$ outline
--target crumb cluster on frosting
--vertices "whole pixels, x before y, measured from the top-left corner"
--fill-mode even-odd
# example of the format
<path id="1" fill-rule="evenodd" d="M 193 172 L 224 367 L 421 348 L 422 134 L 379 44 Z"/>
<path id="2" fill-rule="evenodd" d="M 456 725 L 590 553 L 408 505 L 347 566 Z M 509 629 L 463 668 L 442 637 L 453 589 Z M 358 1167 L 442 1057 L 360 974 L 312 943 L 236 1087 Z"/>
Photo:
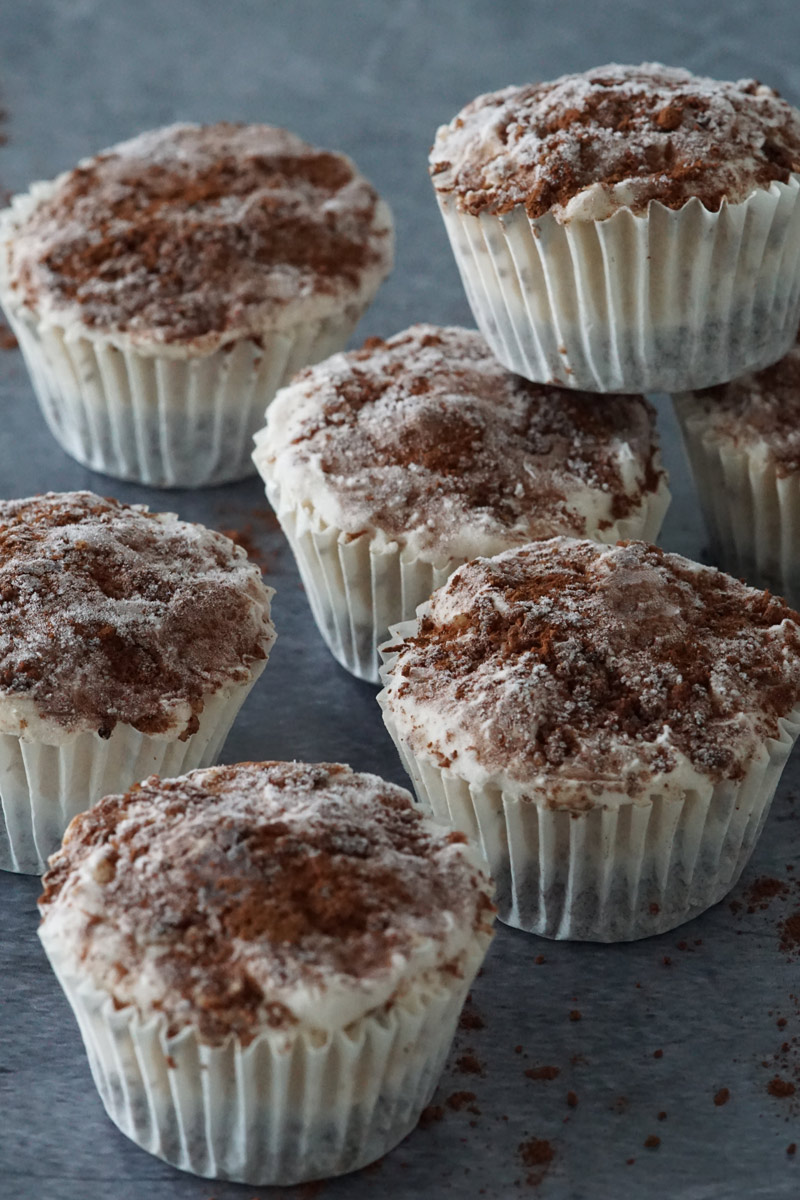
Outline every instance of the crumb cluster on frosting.
<path id="1" fill-rule="evenodd" d="M 688 402 L 687 415 L 694 424 L 700 421 L 706 435 L 735 444 L 759 449 L 774 466 L 778 477 L 800 472 L 800 343 L 782 359 L 766 369 L 702 391 L 685 395 Z"/>
<path id="2" fill-rule="evenodd" d="M 521 204 L 533 219 L 552 211 L 562 219 L 577 216 L 601 219 L 623 205 L 641 213 L 652 200 L 676 209 L 695 196 L 712 212 L 724 202 L 742 201 L 755 189 L 786 181 L 800 170 L 800 113 L 771 89 L 754 80 L 718 81 L 654 63 L 635 66 L 609 65 L 543 83 L 510 87 L 473 99 L 449 125 L 440 127 L 431 153 L 430 169 L 436 191 L 453 195 L 461 212 L 502 214 Z"/>
<path id="3" fill-rule="evenodd" d="M 371 338 L 361 350 L 335 356 L 300 373 L 269 407 L 266 431 L 259 436 L 255 460 L 280 490 L 280 504 L 300 506 L 310 501 L 321 518 L 352 536 L 374 529 L 422 553 L 469 557 L 556 533 L 593 536 L 640 509 L 646 495 L 654 493 L 665 480 L 658 459 L 654 410 L 641 395 L 605 395 L 600 405 L 593 395 L 525 381 L 499 365 L 478 331 L 419 324 L 387 340 Z"/>
<path id="4" fill-rule="evenodd" d="M 466 777 L 494 778 L 511 788 L 544 787 L 555 804 L 562 784 L 572 803 L 583 785 L 587 805 L 600 790 L 644 794 L 658 774 L 666 785 L 684 769 L 713 780 L 741 778 L 766 738 L 778 735 L 778 721 L 800 702 L 800 617 L 780 600 L 719 572 L 637 541 L 606 548 L 587 541 L 557 538 L 464 565 L 433 597 L 416 633 L 395 645 L 384 699 L 400 734 L 415 750 Z"/>
<path id="5" fill-rule="evenodd" d="M 367 1012 L 391 1003 L 427 973 L 459 971 L 459 956 L 491 928 L 490 884 L 462 833 L 451 832 L 422 816 L 404 789 L 341 765 L 272 762 L 210 768 L 171 781 L 152 776 L 123 796 L 109 796 L 72 823 L 44 881 L 43 935 L 69 947 L 81 970 L 120 1005 L 133 1004 L 143 1016 L 164 1013 L 170 1035 L 190 1023 L 202 1039 L 214 1043 L 235 1032 L 245 1043 L 264 1028 L 289 1028 L 299 1022 L 318 1029 L 344 1028 Z"/>
<path id="6" fill-rule="evenodd" d="M 249 680 L 253 664 L 266 657 L 275 635 L 269 616 L 269 594 L 256 567 L 230 539 L 204 527 L 82 491 L 0 501 L 0 729 L 23 734 L 34 718 L 69 731 L 93 729 L 107 738 L 118 721 L 147 733 L 162 733 L 181 726 L 183 739 L 196 730 L 206 696 L 222 687 Z"/>
<path id="7" fill-rule="evenodd" d="M 5 268 L 18 300 L 40 314 L 75 312 L 88 327 L 164 342 L 191 342 L 260 333 L 272 320 L 297 319 L 300 306 L 311 306 L 317 316 L 374 289 L 392 265 L 391 220 L 386 206 L 346 156 L 316 149 L 289 132 L 272 126 L 220 123 L 212 126 L 174 125 L 114 146 L 33 192 L 36 201 L 14 218 Z"/>

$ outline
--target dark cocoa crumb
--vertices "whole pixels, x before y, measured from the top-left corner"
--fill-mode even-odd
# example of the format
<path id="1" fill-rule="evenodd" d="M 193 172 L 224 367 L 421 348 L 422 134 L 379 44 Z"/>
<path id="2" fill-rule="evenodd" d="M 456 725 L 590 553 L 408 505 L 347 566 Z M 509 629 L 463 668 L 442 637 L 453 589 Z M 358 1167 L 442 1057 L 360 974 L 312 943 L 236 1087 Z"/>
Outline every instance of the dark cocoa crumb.
<path id="1" fill-rule="evenodd" d="M 555 1157 L 555 1150 L 551 1143 L 544 1139 L 532 1138 L 521 1143 L 517 1149 L 523 1164 L 530 1169 L 526 1181 L 530 1186 L 537 1186 L 543 1179 Z"/>
<path id="2" fill-rule="evenodd" d="M 797 1147 L 795 1142 L 788 1144 L 786 1151 L 787 1155 L 794 1156 L 796 1152 Z"/>
<path id="3" fill-rule="evenodd" d="M 474 1009 L 468 1005 L 462 1012 L 459 1021 L 459 1026 L 462 1030 L 473 1031 L 485 1029 L 485 1022 L 482 1016 Z"/>
<path id="4" fill-rule="evenodd" d="M 466 1107 L 468 1111 L 479 1113 L 480 1110 L 474 1107 L 474 1103 L 477 1098 L 475 1092 L 462 1090 L 452 1093 L 445 1101 L 446 1106 L 455 1111 L 461 1111 Z"/>
<path id="5" fill-rule="evenodd" d="M 578 1096 L 574 1091 L 570 1090 L 567 1094 L 566 1100 L 567 1104 L 570 1108 L 576 1108 L 578 1105 Z"/>
<path id="6" fill-rule="evenodd" d="M 484 1075 L 485 1071 L 484 1065 L 472 1052 L 467 1052 L 460 1056 L 456 1061 L 456 1067 L 461 1073 L 465 1074 Z"/>
<path id="7" fill-rule="evenodd" d="M 537 955 L 534 961 L 538 965 L 543 965 L 546 961 L 544 955 Z"/>
<path id="8" fill-rule="evenodd" d="M 546 1080 L 551 1081 L 558 1077 L 560 1073 L 560 1068 L 552 1065 L 545 1065 L 543 1066 L 529 1068 L 524 1071 L 525 1076 L 534 1080 Z"/>
<path id="9" fill-rule="evenodd" d="M 445 1114 L 444 1106 L 431 1104 L 424 1108 L 420 1115 L 419 1124 L 419 1128 L 426 1128 L 442 1120 Z"/>
<path id="10" fill-rule="evenodd" d="M 16 337 L 8 326 L 0 321 L 0 350 L 8 351 L 13 350 L 18 348 L 18 342 Z"/>
<path id="11" fill-rule="evenodd" d="M 720 1107 L 726 1104 L 730 1097 L 730 1092 L 727 1087 L 723 1087 L 717 1091 L 717 1092 L 714 1096 L 713 1101 L 715 1106 Z"/>
<path id="12" fill-rule="evenodd" d="M 657 1115 L 657 1119 L 660 1121 L 667 1119 L 667 1111 L 660 1111 Z"/>
<path id="13" fill-rule="evenodd" d="M 767 1092 L 774 1097 L 781 1098 L 787 1098 L 795 1094 L 796 1090 L 795 1084 L 776 1075 L 767 1085 Z"/>
<path id="14" fill-rule="evenodd" d="M 582 1013 L 578 1010 L 571 1010 L 569 1014 L 569 1020 L 572 1022 L 576 1022 L 582 1020 Z"/>
<path id="15" fill-rule="evenodd" d="M 645 1148 L 651 1149 L 655 1149 L 659 1147 L 661 1143 L 661 1139 L 655 1135 L 650 1135 L 645 1139 L 644 1144 Z"/>
<path id="16" fill-rule="evenodd" d="M 659 1059 L 663 1057 L 663 1049 L 658 1049 L 653 1052 L 653 1056 L 655 1059 Z"/>

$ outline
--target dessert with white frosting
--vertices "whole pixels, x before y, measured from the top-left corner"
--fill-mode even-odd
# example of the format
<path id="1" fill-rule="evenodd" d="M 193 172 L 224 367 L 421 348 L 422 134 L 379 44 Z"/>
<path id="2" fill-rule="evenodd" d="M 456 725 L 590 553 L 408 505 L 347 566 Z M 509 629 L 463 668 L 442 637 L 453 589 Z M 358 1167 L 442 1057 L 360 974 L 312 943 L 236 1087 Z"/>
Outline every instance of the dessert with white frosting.
<path id="1" fill-rule="evenodd" d="M 790 345 L 800 317 L 800 210 L 800 113 L 770 88 L 753 80 L 721 82 L 653 62 L 634 66 L 612 64 L 550 82 L 508 87 L 475 99 L 437 133 L 429 161 L 432 180 L 476 320 L 501 362 L 529 378 L 594 391 L 678 390 L 714 384 L 775 361 Z"/>
<path id="2" fill-rule="evenodd" d="M 796 345 L 777 364 L 762 371 L 704 391 L 679 394 L 673 398 L 716 561 L 728 572 L 787 597 L 791 605 L 800 606 L 800 345 Z"/>
<path id="3" fill-rule="evenodd" d="M 404 789 L 341 765 L 272 762 L 212 768 L 167 781 L 153 776 L 124 795 L 110 796 L 73 821 L 44 881 L 40 936 L 81 1024 L 96 1083 L 109 1113 L 126 1134 L 163 1158 L 196 1173 L 257 1183 L 288 1183 L 354 1169 L 385 1153 L 414 1126 L 436 1083 L 467 991 L 489 944 L 493 914 L 491 887 L 481 858 L 464 836 L 425 819 Z"/>
<path id="4" fill-rule="evenodd" d="M 262 671 L 275 635 L 269 614 L 271 590 L 264 586 L 259 570 L 227 537 L 203 527 L 81 491 L 0 502 L 0 765 L 3 820 L 0 829 L 0 867 L 36 872 L 56 847 L 70 818 L 115 787 L 125 787 L 155 769 L 182 769 L 212 762 L 254 681 Z"/>
<path id="5" fill-rule="evenodd" d="M 380 697 L 385 720 L 423 801 L 441 818 L 481 838 L 497 883 L 500 918 L 546 936 L 618 940 L 669 929 L 715 903 L 735 884 L 758 835 L 785 759 L 800 727 L 800 616 L 782 602 L 714 570 L 637 541 L 604 548 L 589 541 L 557 538 L 462 566 L 385 648 L 385 688 Z"/>
<path id="6" fill-rule="evenodd" d="M 251 436 L 278 386 L 301 367 L 341 348 L 392 265 L 392 216 L 371 185 L 345 156 L 310 146 L 295 135 L 272 126 L 220 123 L 211 126 L 175 125 L 146 133 L 86 160 L 51 183 L 35 184 L 0 217 L 0 298 L 24 351 L 46 419 L 66 450 L 95 469 L 158 486 L 199 485 L 238 477 L 250 471 Z"/>
<path id="7" fill-rule="evenodd" d="M 559 533 L 611 542 L 626 537 L 656 538 L 669 500 L 666 475 L 660 462 L 654 410 L 642 396 L 609 396 L 599 405 L 594 396 L 528 382 L 502 368 L 478 331 L 419 324 L 386 340 L 370 339 L 362 349 L 335 356 L 303 372 L 279 394 L 268 413 L 266 428 L 257 435 L 254 459 L 265 480 L 268 495 L 293 548 L 318 625 L 336 658 L 355 673 L 377 680 L 377 647 L 392 623 L 412 617 L 416 608 L 463 561 Z"/>

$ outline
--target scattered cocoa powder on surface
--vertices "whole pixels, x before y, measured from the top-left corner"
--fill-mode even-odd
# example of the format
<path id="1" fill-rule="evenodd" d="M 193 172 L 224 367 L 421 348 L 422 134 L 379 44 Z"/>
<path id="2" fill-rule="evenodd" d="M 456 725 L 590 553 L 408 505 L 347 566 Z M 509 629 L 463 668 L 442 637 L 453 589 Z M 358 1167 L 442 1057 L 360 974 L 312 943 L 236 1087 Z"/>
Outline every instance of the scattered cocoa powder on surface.
<path id="1" fill-rule="evenodd" d="M 555 1149 L 551 1142 L 545 1139 L 531 1138 L 519 1144 L 518 1151 L 524 1166 L 530 1170 L 525 1182 L 530 1186 L 538 1186 L 546 1175 L 555 1158 Z"/>
<path id="2" fill-rule="evenodd" d="M 551 1081 L 558 1077 L 560 1073 L 560 1068 L 552 1065 L 543 1065 L 543 1066 L 527 1068 L 524 1072 L 525 1076 L 534 1080 L 546 1080 Z"/>
<path id="3" fill-rule="evenodd" d="M 780 948 L 784 953 L 794 954 L 800 951 L 800 910 L 796 910 L 783 920 L 779 927 L 781 937 Z"/>
<path id="4" fill-rule="evenodd" d="M 0 350 L 8 351 L 18 348 L 18 342 L 16 337 L 9 327 L 0 321 Z"/>
<path id="5" fill-rule="evenodd" d="M 467 1031 L 478 1031 L 484 1029 L 486 1024 L 484 1019 L 479 1012 L 468 1004 L 466 1005 L 459 1018 L 459 1029 Z"/>
<path id="6" fill-rule="evenodd" d="M 463 1074 L 469 1074 L 483 1076 L 485 1073 L 485 1065 L 472 1052 L 468 1051 L 461 1055 L 456 1061 L 456 1068 Z"/>
<path id="7" fill-rule="evenodd" d="M 461 1111 L 466 1108 L 468 1112 L 479 1114 L 480 1110 L 476 1107 L 475 1102 L 477 1098 L 476 1093 L 464 1090 L 460 1090 L 452 1093 L 445 1101 L 445 1105 L 449 1108 L 455 1111 Z"/>
<path id="8" fill-rule="evenodd" d="M 445 1110 L 442 1105 L 437 1105 L 431 1104 L 422 1110 L 418 1124 L 420 1128 L 426 1128 L 434 1124 L 439 1122 L 444 1118 Z"/>
<path id="9" fill-rule="evenodd" d="M 777 1098 L 787 1098 L 793 1096 L 796 1091 L 795 1084 L 776 1075 L 771 1079 L 767 1085 L 767 1090 L 770 1095 Z"/>
<path id="10" fill-rule="evenodd" d="M 771 901 L 777 897 L 782 897 L 788 894 L 789 888 L 786 882 L 777 878 L 769 876 L 762 876 L 753 881 L 746 890 L 745 895 L 748 913 L 766 910 L 770 905 Z"/>

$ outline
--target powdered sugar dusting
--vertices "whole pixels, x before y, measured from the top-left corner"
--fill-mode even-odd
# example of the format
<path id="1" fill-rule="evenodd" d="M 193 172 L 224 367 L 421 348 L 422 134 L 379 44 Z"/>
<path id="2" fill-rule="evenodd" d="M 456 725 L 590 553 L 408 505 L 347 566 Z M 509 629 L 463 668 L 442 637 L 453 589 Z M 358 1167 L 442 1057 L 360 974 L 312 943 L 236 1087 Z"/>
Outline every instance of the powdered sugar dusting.
<path id="1" fill-rule="evenodd" d="M 780 361 L 764 370 L 700 392 L 686 394 L 676 399 L 687 419 L 701 435 L 739 446 L 746 446 L 774 464 L 778 476 L 786 476 L 800 471 L 800 343 Z"/>
<path id="2" fill-rule="evenodd" d="M 533 218 L 551 210 L 560 220 L 575 217 L 602 219 L 623 205 L 641 213 L 653 199 L 675 209 L 695 195 L 713 212 L 723 201 L 742 202 L 755 188 L 786 181 L 800 169 L 800 114 L 771 89 L 753 80 L 722 82 L 650 62 L 636 67 L 611 64 L 581 74 L 563 76 L 553 82 L 508 88 L 479 97 L 466 106 L 450 124 L 439 129 L 431 155 L 431 174 L 438 193 L 452 193 L 461 211 L 503 213 L 522 203 Z"/>
<path id="3" fill-rule="evenodd" d="M 257 438 L 256 464 L 280 491 L 280 504 L 299 507 L 310 500 L 322 519 L 352 535 L 373 529 L 422 555 L 471 557 L 560 532 L 601 537 L 616 521 L 640 510 L 645 496 L 663 486 L 665 476 L 658 463 L 654 411 L 642 396 L 606 395 L 599 405 L 595 396 L 527 382 L 501 367 L 477 331 L 418 324 L 388 340 L 371 339 L 362 350 L 338 355 L 301 373 L 269 406 L 266 429 Z"/>
<path id="4" fill-rule="evenodd" d="M 403 789 L 337 764 L 254 763 L 197 771 L 171 782 L 152 777 L 124 796 L 109 797 L 73 822 L 45 880 L 43 936 L 66 942 L 77 968 L 122 1004 L 135 1004 L 142 1015 L 163 1011 L 173 1033 L 189 1022 L 212 1043 L 233 1032 L 246 1041 L 265 1027 L 286 1027 L 300 1020 L 318 1029 L 343 1028 L 363 1014 L 389 1003 L 428 972 L 456 969 L 458 956 L 491 927 L 490 885 L 464 838 L 424 818 Z"/>
<path id="5" fill-rule="evenodd" d="M 558 538 L 462 566 L 434 596 L 417 632 L 399 644 L 384 698 L 402 737 L 419 753 L 468 777 L 497 778 L 515 788 L 544 787 L 555 804 L 563 783 L 574 802 L 578 782 L 586 803 L 601 788 L 636 796 L 649 789 L 656 774 L 668 788 L 671 773 L 688 762 L 697 774 L 715 781 L 740 778 L 766 738 L 778 735 L 778 718 L 788 715 L 800 700 L 800 617 L 778 600 L 711 569 L 636 541 L 605 549 L 589 542 Z"/>
<path id="6" fill-rule="evenodd" d="M 333 314 L 349 305 L 360 306 L 373 295 L 392 263 L 392 228 L 389 210 L 347 157 L 314 148 L 287 131 L 268 126 L 221 123 L 213 126 L 176 125 L 143 134 L 89 159 L 51 184 L 34 185 L 31 197 L 19 197 L 5 218 L 5 264 L 12 297 L 40 316 L 77 319 L 94 331 L 126 335 L 131 340 L 199 344 L 203 349 L 244 334 L 256 337 L 266 329 Z"/>
<path id="7" fill-rule="evenodd" d="M 7 730 L 22 700 L 32 702 L 36 714 L 68 730 L 94 729 L 107 737 L 118 720 L 147 734 L 173 729 L 179 714 L 184 737 L 196 728 L 204 697 L 222 686 L 248 681 L 253 663 L 265 658 L 275 636 L 269 617 L 269 595 L 256 568 L 230 540 L 204 527 L 183 522 L 171 514 L 152 514 L 144 506 L 127 506 L 83 491 L 0 502 L 0 725 Z"/>

